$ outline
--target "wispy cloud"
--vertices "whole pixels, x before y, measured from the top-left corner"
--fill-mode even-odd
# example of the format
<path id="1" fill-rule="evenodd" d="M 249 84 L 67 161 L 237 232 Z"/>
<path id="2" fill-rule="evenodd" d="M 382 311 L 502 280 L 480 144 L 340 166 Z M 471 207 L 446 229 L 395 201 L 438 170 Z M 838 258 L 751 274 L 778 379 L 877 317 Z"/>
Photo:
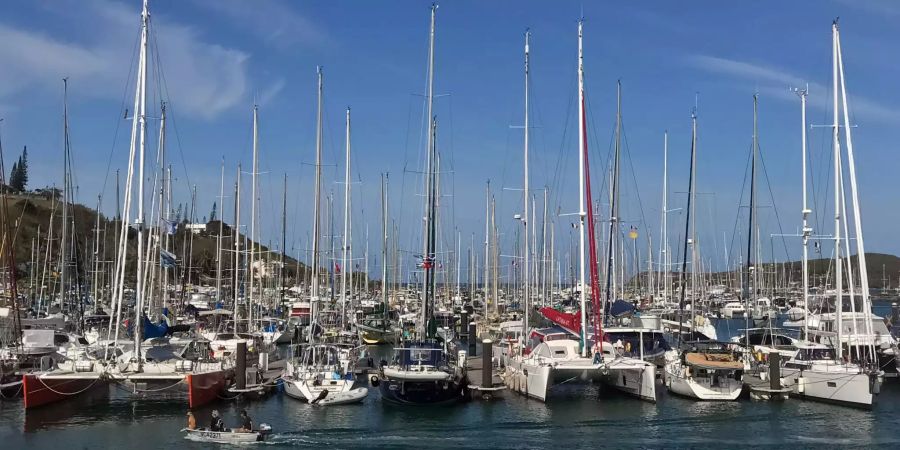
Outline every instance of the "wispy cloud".
<path id="1" fill-rule="evenodd" d="M 287 3 L 281 0 L 259 0 L 253 1 L 231 0 L 219 0 L 215 1 L 195 0 L 196 4 L 233 21 L 234 26 L 238 27 L 270 44 L 275 47 L 285 49 L 296 45 L 319 46 L 328 44 L 331 40 L 327 32 L 313 20 L 296 11 L 294 6 L 302 3 L 296 2 Z"/>
<path id="2" fill-rule="evenodd" d="M 900 15 L 900 2 L 893 0 L 835 0 L 836 2 L 849 7 L 853 7 L 880 15 Z"/>
<path id="3" fill-rule="evenodd" d="M 789 91 L 789 87 L 802 87 L 808 85 L 811 93 L 809 100 L 810 106 L 822 109 L 827 109 L 831 107 L 828 95 L 830 89 L 821 83 L 809 80 L 784 70 L 750 62 L 741 61 L 706 55 L 693 55 L 688 58 L 688 64 L 698 69 L 728 77 L 757 83 L 757 89 L 762 93 L 783 100 L 796 101 L 796 96 Z M 848 101 L 851 111 L 858 117 L 863 119 L 889 123 L 895 123 L 900 121 L 900 110 L 882 104 L 875 100 L 860 96 L 852 95 L 852 86 L 848 86 Z"/>
<path id="4" fill-rule="evenodd" d="M 87 0 L 82 2 L 69 2 L 70 8 L 49 8 L 41 13 L 65 15 L 65 19 L 90 25 L 79 30 L 78 40 L 60 33 L 0 23 L 0 60 L 4 61 L 4 70 L 0 72 L 0 102 L 15 94 L 28 94 L 41 90 L 60 90 L 60 78 L 69 76 L 78 95 L 120 100 L 126 74 L 134 70 L 127 66 L 132 62 L 139 22 L 139 10 L 132 4 L 127 5 L 107 0 Z M 158 44 L 158 54 L 165 80 L 168 98 L 182 115 L 209 120 L 241 103 L 246 103 L 248 78 L 246 64 L 249 54 L 204 41 L 197 29 L 164 16 L 157 17 L 152 10 L 153 44 Z"/>

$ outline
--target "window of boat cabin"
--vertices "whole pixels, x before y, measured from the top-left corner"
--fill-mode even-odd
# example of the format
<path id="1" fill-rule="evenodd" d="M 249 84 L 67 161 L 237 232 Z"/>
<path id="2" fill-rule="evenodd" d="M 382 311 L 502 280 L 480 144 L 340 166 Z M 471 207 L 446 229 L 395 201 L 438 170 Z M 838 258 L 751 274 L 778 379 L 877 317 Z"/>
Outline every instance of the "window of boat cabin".
<path id="1" fill-rule="evenodd" d="M 815 349 L 801 349 L 797 354 L 797 360 L 826 360 L 833 359 L 834 355 L 833 350 L 828 348 L 822 349 L 819 348 Z"/>

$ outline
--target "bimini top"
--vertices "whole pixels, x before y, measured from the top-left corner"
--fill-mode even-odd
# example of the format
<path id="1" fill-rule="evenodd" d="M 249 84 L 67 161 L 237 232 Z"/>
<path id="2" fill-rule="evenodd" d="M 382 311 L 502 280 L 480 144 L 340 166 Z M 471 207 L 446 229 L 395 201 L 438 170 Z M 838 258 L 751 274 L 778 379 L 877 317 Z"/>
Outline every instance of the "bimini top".
<path id="1" fill-rule="evenodd" d="M 712 370 L 740 370 L 744 368 L 743 363 L 735 360 L 733 355 L 729 353 L 708 353 L 692 352 L 685 355 L 686 362 L 690 365 L 695 367 Z"/>

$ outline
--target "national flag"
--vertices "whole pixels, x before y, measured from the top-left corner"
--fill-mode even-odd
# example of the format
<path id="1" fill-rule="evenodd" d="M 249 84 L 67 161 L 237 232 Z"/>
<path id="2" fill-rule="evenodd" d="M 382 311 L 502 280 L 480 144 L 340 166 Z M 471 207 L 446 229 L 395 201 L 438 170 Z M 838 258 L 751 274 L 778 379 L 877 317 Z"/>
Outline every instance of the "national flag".
<path id="1" fill-rule="evenodd" d="M 176 267 L 177 258 L 175 254 L 162 249 L 160 251 L 160 265 L 165 268 L 172 268 Z"/>

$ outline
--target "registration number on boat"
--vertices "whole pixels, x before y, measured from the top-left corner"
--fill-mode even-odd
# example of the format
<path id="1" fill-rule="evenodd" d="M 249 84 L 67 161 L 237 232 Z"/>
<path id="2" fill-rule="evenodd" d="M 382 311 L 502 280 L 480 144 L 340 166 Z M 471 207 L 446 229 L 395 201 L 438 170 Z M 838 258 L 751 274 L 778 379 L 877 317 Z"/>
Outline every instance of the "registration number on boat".
<path id="1" fill-rule="evenodd" d="M 221 433 L 217 432 L 210 432 L 207 431 L 199 433 L 201 437 L 206 438 L 217 439 L 221 438 Z"/>

